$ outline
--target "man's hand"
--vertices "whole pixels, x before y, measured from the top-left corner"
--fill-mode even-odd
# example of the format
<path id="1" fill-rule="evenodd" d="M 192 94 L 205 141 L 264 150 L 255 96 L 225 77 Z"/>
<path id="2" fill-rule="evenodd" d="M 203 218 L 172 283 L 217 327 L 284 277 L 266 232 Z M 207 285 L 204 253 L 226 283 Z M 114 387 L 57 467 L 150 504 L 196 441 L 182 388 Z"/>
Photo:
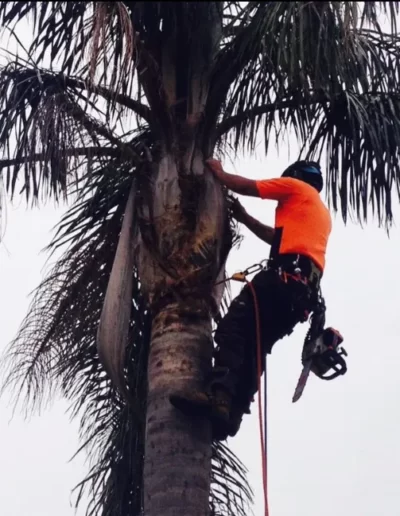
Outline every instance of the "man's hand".
<path id="1" fill-rule="evenodd" d="M 273 240 L 275 232 L 274 228 L 273 228 L 262 223 L 250 215 L 236 198 L 230 197 L 230 203 L 229 208 L 234 219 L 239 222 L 243 224 L 259 238 L 265 242 L 272 245 Z"/>
<path id="2" fill-rule="evenodd" d="M 249 179 L 236 175 L 230 174 L 224 171 L 221 163 L 217 160 L 211 158 L 206 160 L 205 159 L 205 164 L 213 174 L 216 179 L 224 186 L 236 193 L 255 197 L 259 197 L 259 194 L 257 186 L 256 181 Z"/>
<path id="3" fill-rule="evenodd" d="M 224 171 L 221 162 L 215 159 L 211 158 L 205 161 L 205 162 L 208 167 L 210 170 L 216 177 L 218 180 L 224 173 Z"/>
<path id="4" fill-rule="evenodd" d="M 245 223 L 248 217 L 248 213 L 238 199 L 233 199 L 230 205 L 231 212 L 234 219 L 240 223 Z"/>

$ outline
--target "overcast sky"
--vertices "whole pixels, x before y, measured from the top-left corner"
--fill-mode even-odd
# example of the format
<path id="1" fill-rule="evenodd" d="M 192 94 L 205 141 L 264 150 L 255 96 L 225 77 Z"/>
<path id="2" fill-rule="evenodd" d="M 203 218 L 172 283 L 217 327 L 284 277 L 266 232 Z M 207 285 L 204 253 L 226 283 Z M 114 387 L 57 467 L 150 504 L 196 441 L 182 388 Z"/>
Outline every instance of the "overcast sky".
<path id="1" fill-rule="evenodd" d="M 352 224 L 346 226 L 336 217 L 327 255 L 327 264 L 322 286 L 328 309 L 327 323 L 338 328 L 343 335 L 348 353 L 349 374 L 332 382 L 324 382 L 312 376 L 301 400 L 293 406 L 291 399 L 301 369 L 300 358 L 302 343 L 308 326 L 304 324 L 276 346 L 268 364 L 268 386 L 269 392 L 268 423 L 269 427 L 268 458 L 270 516 L 400 516 L 400 491 L 398 487 L 400 464 L 400 423 L 398 398 L 400 393 L 399 292 L 400 234 L 395 227 L 389 240 L 384 231 L 373 224 L 364 229 Z M 77 422 L 69 422 L 64 401 L 58 401 L 40 415 L 26 422 L 18 411 L 13 417 L 9 395 L 0 399 L 0 499 L 2 516 L 72 516 L 75 512 L 71 504 L 71 489 L 84 476 L 87 469 L 82 457 L 68 462 L 78 446 Z M 39 253 L 51 238 L 50 230 L 57 223 L 64 208 L 56 208 L 51 204 L 39 210 L 28 210 L 22 200 L 8 205 L 5 234 L 0 247 L 0 353 L 15 335 L 29 305 L 28 295 L 40 282 L 46 256 Z M 239 434 L 231 445 L 249 469 L 249 477 L 256 494 L 255 515 L 262 515 L 262 486 L 257 407 L 254 403 L 252 416 L 246 416 Z M 267 159 L 236 160 L 234 168 L 227 163 L 226 168 L 254 178 L 266 178 L 278 175 L 297 155 L 288 156 L 288 145 L 282 144 L 279 157 L 273 150 Z M 229 272 L 237 271 L 267 256 L 270 248 L 244 230 L 245 239 L 240 248 L 232 253 L 228 265 Z M 244 203 L 250 213 L 268 223 L 273 223 L 274 202 L 253 200 Z M 232 292 L 237 293 L 240 286 L 235 284 Z M 289 148 L 296 147 L 292 139 Z M 84 515 L 83 507 L 77 515 Z"/>

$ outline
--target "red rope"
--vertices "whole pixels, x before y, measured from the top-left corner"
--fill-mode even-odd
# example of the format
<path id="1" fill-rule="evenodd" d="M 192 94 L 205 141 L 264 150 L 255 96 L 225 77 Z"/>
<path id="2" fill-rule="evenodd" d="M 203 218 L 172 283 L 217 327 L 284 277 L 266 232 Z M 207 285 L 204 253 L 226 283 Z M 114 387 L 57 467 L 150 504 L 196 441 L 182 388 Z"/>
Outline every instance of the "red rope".
<path id="1" fill-rule="evenodd" d="M 253 296 L 255 315 L 256 331 L 257 353 L 257 372 L 258 394 L 259 416 L 259 422 L 260 438 L 262 454 L 262 466 L 263 486 L 264 494 L 265 516 L 269 516 L 268 492 L 267 485 L 267 464 L 266 447 L 267 443 L 264 439 L 263 416 L 262 410 L 261 391 L 262 361 L 261 329 L 259 308 L 257 296 L 255 289 L 252 283 L 245 279 L 245 280 L 251 291 Z M 266 423 L 266 414 L 264 414 L 265 421 Z"/>

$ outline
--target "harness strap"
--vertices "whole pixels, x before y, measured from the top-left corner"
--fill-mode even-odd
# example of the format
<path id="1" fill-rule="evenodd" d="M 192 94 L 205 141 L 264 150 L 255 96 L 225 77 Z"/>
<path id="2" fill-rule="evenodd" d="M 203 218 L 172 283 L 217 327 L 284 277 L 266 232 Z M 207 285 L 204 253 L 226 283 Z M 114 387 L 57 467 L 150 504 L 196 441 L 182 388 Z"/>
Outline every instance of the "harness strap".
<path id="1" fill-rule="evenodd" d="M 309 257 L 298 254 L 282 254 L 269 261 L 269 267 L 280 272 L 284 272 L 286 277 L 291 277 L 302 282 L 318 289 L 320 281 L 322 277 L 322 272 Z"/>

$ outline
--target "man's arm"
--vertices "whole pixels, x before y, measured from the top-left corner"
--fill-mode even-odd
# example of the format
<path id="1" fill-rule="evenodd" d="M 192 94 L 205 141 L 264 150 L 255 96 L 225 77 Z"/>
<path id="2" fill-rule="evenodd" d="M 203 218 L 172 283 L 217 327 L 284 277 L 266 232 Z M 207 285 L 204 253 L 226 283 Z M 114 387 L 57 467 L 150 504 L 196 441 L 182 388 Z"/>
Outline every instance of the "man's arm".
<path id="1" fill-rule="evenodd" d="M 256 197 L 260 197 L 256 182 L 256 181 L 239 176 L 227 173 L 223 169 L 221 164 L 218 160 L 210 159 L 205 161 L 207 165 L 214 175 L 220 182 L 230 190 L 238 194 Z"/>
<path id="2" fill-rule="evenodd" d="M 235 200 L 232 206 L 232 212 L 233 216 L 237 221 L 242 223 L 259 238 L 271 246 L 274 237 L 275 229 L 262 223 L 258 220 L 254 218 L 250 215 L 248 213 L 238 200 Z"/>
<path id="3" fill-rule="evenodd" d="M 246 221 L 243 221 L 243 224 L 259 238 L 271 246 L 272 244 L 275 232 L 274 228 L 269 226 L 265 225 L 247 213 Z"/>

